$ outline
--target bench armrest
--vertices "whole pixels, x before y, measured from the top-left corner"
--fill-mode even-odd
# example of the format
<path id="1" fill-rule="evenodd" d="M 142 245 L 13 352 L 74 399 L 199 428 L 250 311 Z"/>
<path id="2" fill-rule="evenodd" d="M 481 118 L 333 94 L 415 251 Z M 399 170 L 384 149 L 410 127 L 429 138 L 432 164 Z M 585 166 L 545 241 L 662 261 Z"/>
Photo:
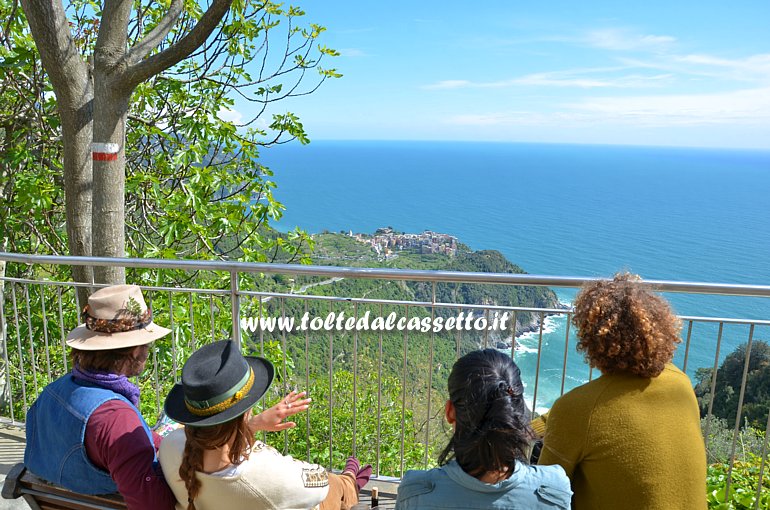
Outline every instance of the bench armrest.
<path id="1" fill-rule="evenodd" d="M 21 485 L 20 481 L 26 470 L 24 463 L 18 463 L 13 466 L 7 475 L 2 490 L 2 498 L 7 499 L 17 499 L 22 495 L 21 490 Z"/>

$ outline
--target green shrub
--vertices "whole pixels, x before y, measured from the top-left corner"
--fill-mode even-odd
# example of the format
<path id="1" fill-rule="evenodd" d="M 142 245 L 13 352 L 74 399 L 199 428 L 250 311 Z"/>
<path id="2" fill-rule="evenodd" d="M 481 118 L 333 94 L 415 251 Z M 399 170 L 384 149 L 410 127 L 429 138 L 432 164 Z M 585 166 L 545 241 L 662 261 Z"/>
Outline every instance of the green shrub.
<path id="1" fill-rule="evenodd" d="M 701 420 L 702 433 L 706 438 L 706 426 L 708 422 L 708 435 L 706 439 L 707 459 L 708 463 L 728 463 L 730 458 L 734 433 L 733 427 L 728 427 L 726 419 L 712 416 L 709 422 L 706 417 Z M 761 456 L 764 439 L 764 432 L 747 425 L 739 430 L 734 453 L 734 459 L 746 462 L 751 456 Z"/>
<path id="2" fill-rule="evenodd" d="M 756 504 L 756 500 L 761 462 L 761 458 L 751 454 L 747 454 L 747 461 L 735 461 L 732 470 L 729 497 L 726 497 L 729 464 L 713 464 L 708 467 L 707 474 L 707 490 L 708 508 L 718 510 L 748 510 L 756 508 L 765 509 L 770 508 L 770 476 L 768 476 L 766 463 L 758 508 Z"/>

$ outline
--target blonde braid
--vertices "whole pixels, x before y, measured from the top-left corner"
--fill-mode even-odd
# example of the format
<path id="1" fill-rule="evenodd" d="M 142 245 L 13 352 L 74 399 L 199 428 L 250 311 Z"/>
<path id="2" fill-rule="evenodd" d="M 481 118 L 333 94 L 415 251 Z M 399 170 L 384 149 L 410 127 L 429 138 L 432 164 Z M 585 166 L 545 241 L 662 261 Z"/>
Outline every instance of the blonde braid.
<path id="1" fill-rule="evenodd" d="M 201 488 L 201 483 L 195 474 L 199 471 L 203 471 L 203 457 L 204 451 L 223 447 L 231 441 L 229 456 L 230 464 L 237 465 L 248 458 L 251 449 L 255 442 L 255 437 L 249 430 L 247 420 L 248 416 L 244 414 L 224 423 L 206 427 L 197 427 L 189 426 L 185 427 L 186 442 L 179 470 L 179 475 L 184 482 L 188 495 L 188 503 L 187 510 L 196 510 L 194 502 Z"/>
<path id="2" fill-rule="evenodd" d="M 194 435 L 190 432 L 195 429 L 189 427 L 185 427 L 186 439 L 182 460 L 179 470 L 179 475 L 184 482 L 188 495 L 188 501 L 187 510 L 196 510 L 194 500 L 197 496 L 201 486 L 201 482 L 197 477 L 196 473 L 203 470 L 203 453 L 204 449 L 198 444 Z"/>

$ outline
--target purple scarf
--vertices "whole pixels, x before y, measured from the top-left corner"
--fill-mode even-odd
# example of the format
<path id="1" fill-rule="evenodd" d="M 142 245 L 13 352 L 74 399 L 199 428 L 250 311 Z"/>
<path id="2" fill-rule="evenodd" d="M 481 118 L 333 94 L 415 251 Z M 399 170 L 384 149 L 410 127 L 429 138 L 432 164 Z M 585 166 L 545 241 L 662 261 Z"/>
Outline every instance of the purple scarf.
<path id="1" fill-rule="evenodd" d="M 138 387 L 130 382 L 126 376 L 122 375 L 84 370 L 77 365 L 75 365 L 72 370 L 73 378 L 85 381 L 113 391 L 125 397 L 136 407 L 138 407 L 139 401 L 140 391 Z"/>

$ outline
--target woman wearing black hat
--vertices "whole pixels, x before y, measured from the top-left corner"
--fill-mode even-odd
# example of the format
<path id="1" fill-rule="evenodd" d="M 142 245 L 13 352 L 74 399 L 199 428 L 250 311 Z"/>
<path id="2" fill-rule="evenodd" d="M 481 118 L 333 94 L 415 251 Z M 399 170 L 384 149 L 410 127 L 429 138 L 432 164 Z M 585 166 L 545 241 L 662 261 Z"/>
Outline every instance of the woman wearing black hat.
<path id="1" fill-rule="evenodd" d="M 306 410 L 310 402 L 303 393 L 292 392 L 278 404 L 262 413 L 252 416 L 251 410 L 269 388 L 274 376 L 273 364 L 263 358 L 242 356 L 237 345 L 231 341 L 219 341 L 205 346 L 193 353 L 183 367 L 181 383 L 174 386 L 166 399 L 165 410 L 169 417 L 186 426 L 167 436 L 161 445 L 159 457 L 168 482 L 178 502 L 177 508 L 189 510 L 287 509 L 346 509 L 358 502 L 358 491 L 368 480 L 371 470 L 370 465 L 361 469 L 356 458 L 350 458 L 342 475 L 331 474 L 320 466 L 295 460 L 256 440 L 255 432 L 259 430 L 275 431 L 293 427 L 294 422 L 282 422 L 287 417 Z"/>

